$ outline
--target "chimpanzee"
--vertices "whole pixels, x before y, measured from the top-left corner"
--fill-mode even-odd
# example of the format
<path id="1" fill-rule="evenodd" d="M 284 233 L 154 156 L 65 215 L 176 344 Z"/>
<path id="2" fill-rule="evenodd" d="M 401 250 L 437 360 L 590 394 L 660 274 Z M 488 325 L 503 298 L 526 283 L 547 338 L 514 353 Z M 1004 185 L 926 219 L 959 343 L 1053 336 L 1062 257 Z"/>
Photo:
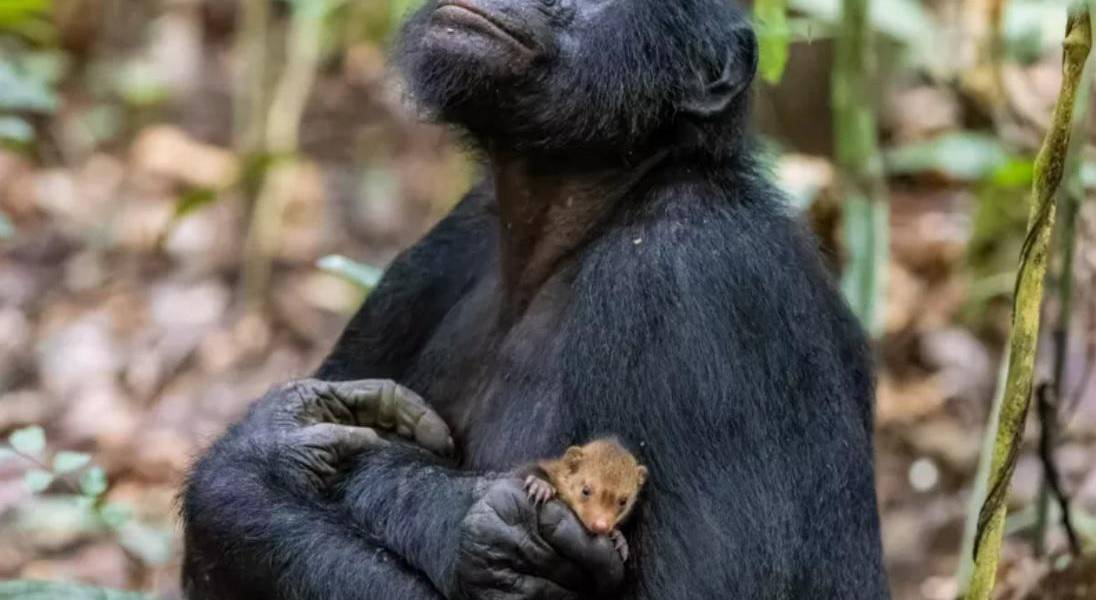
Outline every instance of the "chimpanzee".
<path id="1" fill-rule="evenodd" d="M 814 241 L 789 214 L 759 165 L 747 125 L 747 92 L 756 70 L 757 43 L 746 17 L 726 0 L 427 0 L 403 29 L 397 62 L 423 114 L 459 129 L 483 158 L 485 176 L 445 220 L 396 260 L 314 377 L 272 390 L 197 463 L 182 499 L 187 544 L 183 583 L 191 599 L 725 599 L 887 599 L 873 481 L 872 410 L 873 384 L 865 338 L 822 267 Z M 632 446 L 651 474 L 636 512 L 624 530 L 633 555 L 623 564 L 606 537 L 588 535 L 571 512 L 555 501 L 536 508 L 511 470 L 600 435 L 613 435 Z"/>

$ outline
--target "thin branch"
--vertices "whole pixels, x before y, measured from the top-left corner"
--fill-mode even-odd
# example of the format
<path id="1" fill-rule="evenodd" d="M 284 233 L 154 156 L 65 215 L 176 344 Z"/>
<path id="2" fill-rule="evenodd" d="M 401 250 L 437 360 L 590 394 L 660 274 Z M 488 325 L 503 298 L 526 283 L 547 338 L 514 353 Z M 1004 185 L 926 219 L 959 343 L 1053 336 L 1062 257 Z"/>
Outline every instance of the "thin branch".
<path id="1" fill-rule="evenodd" d="M 234 106 L 235 141 L 238 150 L 247 157 L 259 151 L 263 145 L 263 117 L 266 113 L 267 93 L 266 87 L 267 75 L 267 50 L 271 0 L 245 0 L 240 3 L 236 49 L 238 75 Z"/>
<path id="2" fill-rule="evenodd" d="M 994 586 L 1006 514 L 1006 495 L 1021 444 L 1025 420 L 1033 390 L 1034 363 L 1051 235 L 1056 213 L 1055 198 L 1062 179 L 1071 135 L 1073 109 L 1082 72 L 1092 45 L 1092 27 L 1088 6 L 1076 6 L 1070 9 L 1064 46 L 1062 89 L 1055 107 L 1052 124 L 1036 161 L 1028 233 L 1022 248 L 1014 303 L 1008 378 L 993 452 L 987 497 L 980 513 L 974 551 L 974 571 L 968 598 L 974 600 L 988 600 Z"/>
<path id="3" fill-rule="evenodd" d="M 1056 445 L 1057 404 L 1052 384 L 1045 383 L 1039 386 L 1037 393 L 1038 411 L 1042 432 L 1039 442 L 1039 454 L 1044 470 L 1045 482 L 1060 508 L 1062 524 L 1067 536 L 1071 552 L 1075 557 L 1081 554 L 1081 546 L 1073 525 L 1069 499 L 1063 488 L 1054 455 L 1054 449 Z M 1037 527 L 1037 535 L 1043 534 Z M 1038 518 L 1042 515 L 1037 515 L 1037 526 Z M 1042 541 L 1037 538 L 1037 543 Z"/>
<path id="4" fill-rule="evenodd" d="M 251 305 L 257 304 L 268 286 L 272 265 L 282 235 L 284 211 L 292 196 L 298 166 L 295 160 L 281 161 L 295 157 L 299 149 L 300 124 L 313 87 L 322 56 L 324 25 L 328 15 L 342 0 L 304 0 L 294 3 L 287 48 L 287 64 L 276 87 L 264 130 L 267 154 L 280 160 L 267 172 L 255 204 L 245 245 L 242 284 L 245 303 Z"/>
<path id="5" fill-rule="evenodd" d="M 40 460 L 36 457 L 20 451 L 9 445 L 4 447 L 17 456 L 30 463 L 41 470 L 53 473 L 53 481 L 58 481 L 64 485 L 71 494 L 79 495 L 82 493 L 78 485 L 74 483 L 68 478 L 68 474 L 55 474 L 49 465 Z"/>
<path id="6" fill-rule="evenodd" d="M 1073 390 L 1064 410 L 1066 415 L 1074 415 L 1085 393 L 1092 383 L 1094 374 L 1096 374 L 1096 332 L 1090 331 L 1088 340 L 1086 343 L 1085 357 L 1078 384 Z"/>
<path id="7" fill-rule="evenodd" d="M 884 170 L 878 142 L 878 129 L 874 106 L 878 85 L 875 52 L 869 19 L 871 6 L 868 0 L 843 0 L 841 22 L 837 33 L 831 90 L 836 138 L 836 154 L 841 173 L 840 185 L 844 203 L 844 221 L 845 243 L 849 258 L 842 284 L 843 291 L 854 311 L 874 338 L 882 332 L 883 302 L 889 258 L 889 208 Z"/>
<path id="8" fill-rule="evenodd" d="M 969 500 L 962 536 L 959 566 L 956 577 L 961 592 L 960 597 L 965 597 L 973 574 L 974 562 L 974 549 L 978 528 L 978 515 L 986 497 L 995 438 L 1002 408 L 1008 372 L 1009 354 L 1009 347 L 1006 346 L 997 377 L 993 400 L 979 454 L 979 459 L 972 491 Z"/>
<path id="9" fill-rule="evenodd" d="M 1056 445 L 1061 416 L 1059 409 L 1066 394 L 1066 366 L 1068 361 L 1075 292 L 1075 264 L 1079 211 L 1084 198 L 1084 187 L 1081 177 L 1081 153 L 1088 119 L 1093 69 L 1089 67 L 1083 70 L 1075 103 L 1071 136 L 1067 154 L 1063 185 L 1058 200 L 1061 216 L 1058 238 L 1061 264 L 1057 282 L 1057 295 L 1061 309 L 1052 331 L 1053 351 L 1053 378 L 1046 393 L 1053 395 L 1054 413 L 1041 414 L 1042 432 L 1040 443 L 1049 445 L 1047 456 L 1051 456 Z M 1054 464 L 1044 461 L 1046 467 L 1038 496 L 1036 526 L 1033 534 L 1036 556 L 1042 556 L 1045 552 L 1046 531 L 1049 520 L 1049 501 L 1054 483 L 1050 471 Z"/>

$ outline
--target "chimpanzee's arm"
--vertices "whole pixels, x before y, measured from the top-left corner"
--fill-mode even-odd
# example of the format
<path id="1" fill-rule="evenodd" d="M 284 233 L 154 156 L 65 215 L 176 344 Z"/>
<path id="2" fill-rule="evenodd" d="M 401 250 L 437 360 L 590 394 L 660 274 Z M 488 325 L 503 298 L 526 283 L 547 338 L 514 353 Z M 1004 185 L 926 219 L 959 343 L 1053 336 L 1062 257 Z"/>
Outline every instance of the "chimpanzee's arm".
<path id="1" fill-rule="evenodd" d="M 316 378 L 332 381 L 342 381 L 379 378 L 400 381 L 408 363 L 430 336 L 444 315 L 465 292 L 487 265 L 495 236 L 496 219 L 488 212 L 492 192 L 482 183 L 467 195 L 452 212 L 418 243 L 406 251 L 393 262 L 377 287 L 347 326 L 334 348 L 316 373 Z"/>
<path id="2" fill-rule="evenodd" d="M 398 557 L 370 539 L 367 533 L 347 526 L 347 516 L 334 507 L 294 494 L 291 489 L 272 486 L 257 463 L 236 463 L 240 454 L 228 454 L 220 447 L 218 457 L 232 459 L 233 465 L 214 459 L 201 463 L 186 497 L 186 555 L 184 578 L 187 596 L 195 600 L 235 600 L 279 598 L 349 600 L 393 598 L 412 600 L 439 600 L 443 598 L 420 572 L 410 568 Z"/>
<path id="3" fill-rule="evenodd" d="M 223 600 L 282 598 L 300 599 L 405 598 L 412 600 L 441 600 L 441 596 L 421 573 L 411 568 L 364 531 L 350 526 L 351 520 L 326 491 L 338 476 L 337 466 L 355 454 L 392 445 L 367 425 L 392 429 L 440 452 L 448 449 L 448 429 L 414 394 L 389 382 L 376 381 L 333 384 L 314 380 L 293 383 L 272 391 L 254 405 L 248 416 L 213 446 L 193 470 L 182 499 L 186 541 L 184 584 L 190 599 Z"/>
<path id="4" fill-rule="evenodd" d="M 352 477 L 346 481 L 343 499 L 354 522 L 362 529 L 376 534 L 391 550 L 423 573 L 450 597 L 515 599 L 540 598 L 547 600 L 577 598 L 583 593 L 603 593 L 618 586 L 623 576 L 623 567 L 609 539 L 589 537 L 571 510 L 556 501 L 539 508 L 528 499 L 520 477 L 513 473 L 475 475 L 446 468 L 425 452 L 404 446 L 394 446 L 358 457 Z"/>
<path id="5" fill-rule="evenodd" d="M 310 379 L 275 390 L 256 403 L 249 415 L 218 442 L 196 466 L 182 498 L 187 547 L 184 582 L 191 598 L 212 600 L 250 598 L 330 599 L 334 598 L 430 600 L 464 598 L 571 600 L 582 590 L 619 584 L 623 569 L 607 542 L 590 540 L 572 513 L 561 505 L 538 511 L 526 498 L 517 480 L 496 476 L 477 476 L 450 469 L 439 455 L 379 436 L 371 427 L 394 431 L 437 453 L 451 450 L 447 427 L 415 394 L 390 382 L 374 381 L 333 383 Z M 352 479 L 343 483 L 341 474 L 349 460 L 357 463 Z"/>

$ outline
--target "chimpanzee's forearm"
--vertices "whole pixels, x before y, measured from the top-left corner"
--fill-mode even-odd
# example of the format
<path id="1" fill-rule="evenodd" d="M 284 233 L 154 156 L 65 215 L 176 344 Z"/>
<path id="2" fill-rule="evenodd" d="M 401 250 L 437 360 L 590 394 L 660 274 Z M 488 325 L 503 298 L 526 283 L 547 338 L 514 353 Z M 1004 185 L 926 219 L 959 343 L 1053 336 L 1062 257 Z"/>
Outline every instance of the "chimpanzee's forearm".
<path id="1" fill-rule="evenodd" d="M 193 600 L 229 600 L 279 598 L 299 600 L 348 600 L 400 598 L 410 600 L 443 600 L 427 578 L 360 529 L 347 526 L 348 517 L 339 505 L 318 500 L 304 490 L 295 490 L 275 470 L 277 461 L 266 460 L 262 452 L 255 452 L 230 437 L 217 445 L 196 467 L 185 490 L 182 503 L 186 538 L 184 581 L 188 596 Z"/>
<path id="2" fill-rule="evenodd" d="M 410 566 L 423 573 L 440 589 L 452 589 L 453 565 L 457 552 L 459 528 L 470 507 L 482 494 L 485 487 L 503 475 L 480 475 L 449 468 L 439 459 L 415 447 L 400 444 L 384 450 L 360 456 L 345 481 L 341 498 L 346 511 L 361 529 L 367 531 Z"/>

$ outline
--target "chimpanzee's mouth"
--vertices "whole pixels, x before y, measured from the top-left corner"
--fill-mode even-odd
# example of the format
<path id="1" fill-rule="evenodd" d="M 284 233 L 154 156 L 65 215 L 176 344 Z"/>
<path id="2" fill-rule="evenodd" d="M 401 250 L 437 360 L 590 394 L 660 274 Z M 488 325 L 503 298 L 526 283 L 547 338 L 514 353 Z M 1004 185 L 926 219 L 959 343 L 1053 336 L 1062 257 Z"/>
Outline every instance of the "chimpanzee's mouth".
<path id="1" fill-rule="evenodd" d="M 535 53 L 534 46 L 525 33 L 515 26 L 486 11 L 467 0 L 442 0 L 434 11 L 434 18 L 440 20 L 443 24 L 453 25 L 475 30 L 514 45 L 524 52 Z"/>

